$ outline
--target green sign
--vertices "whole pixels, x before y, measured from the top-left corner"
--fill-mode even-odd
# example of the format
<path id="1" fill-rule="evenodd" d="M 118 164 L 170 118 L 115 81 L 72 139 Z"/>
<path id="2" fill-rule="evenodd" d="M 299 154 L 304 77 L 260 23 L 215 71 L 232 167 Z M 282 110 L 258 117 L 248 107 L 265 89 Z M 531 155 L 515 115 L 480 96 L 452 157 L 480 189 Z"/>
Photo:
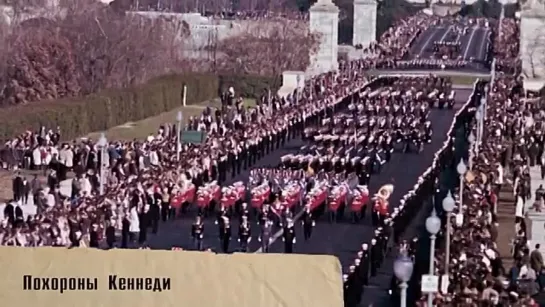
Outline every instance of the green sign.
<path id="1" fill-rule="evenodd" d="M 182 135 L 181 139 L 182 143 L 189 143 L 198 144 L 203 143 L 206 139 L 206 132 L 194 130 L 184 130 L 183 132 L 182 130 Z"/>

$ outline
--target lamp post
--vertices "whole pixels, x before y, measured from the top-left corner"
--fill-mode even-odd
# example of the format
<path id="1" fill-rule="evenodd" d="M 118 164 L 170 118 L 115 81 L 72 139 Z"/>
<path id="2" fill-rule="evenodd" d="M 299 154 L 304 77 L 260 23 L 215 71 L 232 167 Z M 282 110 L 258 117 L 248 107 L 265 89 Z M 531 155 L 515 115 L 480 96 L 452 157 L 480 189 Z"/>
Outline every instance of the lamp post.
<path id="1" fill-rule="evenodd" d="M 457 171 L 459 175 L 460 179 L 459 204 L 459 213 L 462 214 L 463 193 L 464 187 L 464 176 L 467 171 L 467 167 L 464 162 L 462 158 L 457 166 Z"/>
<path id="2" fill-rule="evenodd" d="M 298 74 L 296 77 L 296 86 L 297 84 L 296 93 L 296 105 L 300 104 L 299 103 L 300 86 L 301 76 Z"/>
<path id="3" fill-rule="evenodd" d="M 178 111 L 176 118 L 177 122 L 177 161 L 180 161 L 181 145 L 181 137 L 182 127 L 183 115 L 181 111 Z"/>
<path id="4" fill-rule="evenodd" d="M 406 284 L 410 281 L 413 271 L 414 265 L 411 259 L 405 254 L 401 254 L 394 262 L 394 272 L 396 277 L 401 281 L 400 288 L 400 307 L 407 307 L 407 292 L 408 284 Z"/>
<path id="5" fill-rule="evenodd" d="M 477 147 L 475 144 L 475 136 L 472 131 L 469 136 L 470 148 L 469 167 L 470 171 L 472 169 L 473 163 L 473 159 L 475 152 L 476 154 Z"/>
<path id="6" fill-rule="evenodd" d="M 477 152 L 478 154 L 478 149 L 482 141 L 483 128 L 484 124 L 483 122 L 484 118 L 483 113 L 484 106 L 486 103 L 486 98 L 481 98 L 481 103 L 479 107 L 476 112 L 475 116 L 477 121 L 477 139 L 476 137 L 477 145 L 476 143 Z"/>
<path id="7" fill-rule="evenodd" d="M 441 220 L 437 217 L 435 207 L 432 211 L 431 215 L 427 218 L 425 223 L 426 229 L 430 234 L 430 252 L 429 271 L 429 275 L 435 275 L 434 263 L 435 255 L 435 249 L 436 235 L 440 230 L 441 224 Z M 434 293 L 430 292 L 428 295 L 428 306 L 433 306 L 433 299 Z"/>
<path id="8" fill-rule="evenodd" d="M 107 152 L 107 140 L 104 133 L 102 133 L 98 141 L 98 146 L 100 150 L 101 157 L 100 170 L 100 175 L 99 180 L 100 178 L 99 193 L 100 195 L 104 195 L 105 185 L 106 162 Z"/>
<path id="9" fill-rule="evenodd" d="M 445 268 L 445 275 L 449 274 L 450 251 L 450 238 L 451 218 L 451 214 L 453 210 L 455 205 L 455 201 L 453 197 L 452 196 L 451 191 L 448 191 L 448 192 L 447 196 L 443 199 L 442 203 L 442 207 L 443 209 L 446 213 L 447 222 L 446 227 L 446 245 Z"/>

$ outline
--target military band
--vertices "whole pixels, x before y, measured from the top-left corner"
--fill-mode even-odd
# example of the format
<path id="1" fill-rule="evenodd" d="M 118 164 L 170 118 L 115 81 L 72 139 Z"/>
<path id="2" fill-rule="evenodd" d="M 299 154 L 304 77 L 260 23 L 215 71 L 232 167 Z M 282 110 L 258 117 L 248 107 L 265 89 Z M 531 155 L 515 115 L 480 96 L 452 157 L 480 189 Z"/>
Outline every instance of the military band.
<path id="1" fill-rule="evenodd" d="M 241 251 L 248 251 L 252 235 L 250 220 L 256 218 L 260 228 L 258 239 L 262 252 L 267 252 L 276 232 L 280 230 L 286 253 L 292 253 L 296 242 L 294 219 L 298 218 L 301 224 L 304 241 L 311 238 L 314 226 L 321 213 L 304 202 L 304 194 L 316 187 L 318 182 L 327 181 L 327 194 L 333 195 L 336 187 L 345 186 L 350 190 L 351 199 L 344 201 L 334 212 L 336 221 L 344 216 L 344 211 L 355 198 L 353 191 L 366 191 L 367 195 L 361 197 L 366 203 L 356 208 L 350 207 L 352 214 L 352 222 L 357 223 L 364 219 L 366 208 L 371 207 L 373 226 L 384 227 L 389 214 L 388 198 L 393 188 L 381 189 L 367 206 L 367 201 L 371 200 L 366 189 L 370 182 L 372 175 L 381 172 L 382 166 L 390 160 L 394 152 L 419 152 L 432 139 L 433 129 L 428 117 L 432 107 L 441 105 L 441 101 L 447 103 L 454 98 L 449 79 L 431 76 L 422 78 L 400 78 L 387 81 L 378 88 L 366 89 L 343 107 L 338 105 L 340 112 L 334 113 L 332 107 L 325 117 L 312 112 L 306 117 L 288 119 L 280 129 L 272 129 L 260 137 L 247 139 L 239 144 L 232 144 L 233 150 L 223 156 L 215 166 L 218 180 L 226 179 L 226 172 L 234 176 L 253 165 L 258 159 L 282 146 L 299 131 L 308 143 L 296 153 L 282 157 L 281 166 L 274 169 L 252 170 L 249 180 L 251 188 L 265 183 L 271 191 L 260 206 L 255 206 L 252 200 L 251 207 L 243 199 L 234 206 L 226 206 L 220 202 L 217 212 L 217 222 L 222 251 L 227 253 L 230 249 L 231 231 L 231 218 L 237 220 L 238 232 L 237 239 Z M 286 206 L 286 189 L 291 183 L 302 187 L 301 197 L 296 206 Z M 197 240 L 204 231 L 201 220 L 197 220 L 192 231 L 196 248 L 202 250 L 202 239 Z M 285 123 L 299 121 L 296 128 L 290 127 Z M 303 210 L 302 215 L 296 217 L 298 210 Z M 327 199 L 322 207 L 328 208 Z"/>

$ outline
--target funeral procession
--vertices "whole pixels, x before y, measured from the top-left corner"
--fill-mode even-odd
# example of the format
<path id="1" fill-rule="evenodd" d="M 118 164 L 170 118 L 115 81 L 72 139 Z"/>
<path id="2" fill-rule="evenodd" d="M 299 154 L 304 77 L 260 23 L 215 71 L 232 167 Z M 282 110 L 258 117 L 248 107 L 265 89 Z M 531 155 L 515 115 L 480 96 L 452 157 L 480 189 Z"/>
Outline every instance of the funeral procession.
<path id="1" fill-rule="evenodd" d="M 121 24 L 98 17 L 83 27 L 83 17 L 65 8 L 72 23 L 81 18 L 79 29 L 98 26 L 97 36 L 78 43 L 101 42 L 130 28 L 129 18 L 115 15 L 121 7 L 130 16 L 180 14 L 183 34 L 164 34 L 168 26 L 146 25 L 151 18 L 135 19 L 153 29 L 130 38 L 117 60 L 96 54 L 74 55 L 66 65 L 42 58 L 38 51 L 62 57 L 63 41 L 11 48 L 0 70 L 0 119 L 5 127 L 0 127 L 0 179 L 6 181 L 0 192 L 0 246 L 90 248 L 97 250 L 162 250 L 199 255 L 230 254 L 268 257 L 272 254 L 331 255 L 340 261 L 344 306 L 465 306 L 541 306 L 538 296 L 545 291 L 545 263 L 539 250 L 541 241 L 530 231 L 543 224 L 528 219 L 545 208 L 544 104 L 542 87 L 529 88 L 528 75 L 521 74 L 524 64 L 519 51 L 520 15 L 505 16 L 507 4 L 498 4 L 498 14 L 491 16 L 493 3 L 474 17 L 477 4 L 409 3 L 418 9 L 399 16 L 381 10 L 391 10 L 383 1 L 362 4 L 354 0 L 353 45 L 339 45 L 346 9 L 328 0 L 308 1 L 308 7 L 275 9 L 248 3 L 179 5 L 171 0 L 145 8 L 137 1 L 126 8 L 116 0 L 91 10 L 104 10 Z M 31 20 L 12 25 L 7 43 L 38 29 Z M 221 33 L 218 46 L 196 43 L 208 27 Z M 334 10 L 333 30 L 324 28 L 313 13 Z M 253 32 L 240 25 L 282 24 L 283 30 Z M 162 48 L 161 57 L 153 49 L 120 56 L 148 46 L 147 40 Z M 166 48 L 173 42 L 185 39 L 182 52 Z M 391 20 L 378 27 L 377 20 L 387 15 Z M 41 60 L 49 66 L 29 68 Z M 66 73 L 78 76 L 59 81 Z M 150 74 L 144 81 L 133 75 Z M 64 85 L 44 83 L 47 78 Z M 149 61 L 149 69 L 136 69 Z M 72 28 L 68 23 L 56 28 Z M 182 58 L 172 62 L 178 52 Z"/>

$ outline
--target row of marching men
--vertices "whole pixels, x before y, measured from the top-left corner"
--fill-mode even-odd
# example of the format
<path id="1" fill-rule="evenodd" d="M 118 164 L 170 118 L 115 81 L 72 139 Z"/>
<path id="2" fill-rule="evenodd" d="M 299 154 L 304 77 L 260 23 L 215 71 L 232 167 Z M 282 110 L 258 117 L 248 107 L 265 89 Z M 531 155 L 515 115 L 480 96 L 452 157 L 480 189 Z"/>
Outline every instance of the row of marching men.
<path id="1" fill-rule="evenodd" d="M 440 108 L 448 107 L 452 108 L 454 105 L 455 92 L 452 88 L 452 81 L 448 78 L 443 78 L 432 76 L 427 77 L 403 77 L 396 80 L 386 86 L 373 90 L 369 88 L 359 93 L 359 104 L 365 105 L 364 110 L 366 114 L 385 115 L 390 114 L 394 116 L 407 113 L 421 116 L 423 121 L 426 119 L 430 109 L 436 106 Z M 358 105 L 358 111 L 363 107 Z M 351 104 L 349 108 L 355 109 Z"/>
<path id="2" fill-rule="evenodd" d="M 357 179 L 352 178 L 352 182 L 341 174 L 304 174 L 300 171 L 291 171 L 272 169 L 252 170 L 252 182 L 254 186 L 250 189 L 251 199 L 249 207 L 242 197 L 231 202 L 221 202 L 217 211 L 216 220 L 222 252 L 231 252 L 231 244 L 234 233 L 232 229 L 232 218 L 238 220 L 238 251 L 247 251 L 252 238 L 252 222 L 257 216 L 258 234 L 257 240 L 261 243 L 261 251 L 267 252 L 275 231 L 283 228 L 285 251 L 289 253 L 293 251 L 293 245 L 295 241 L 295 217 L 297 212 L 304 212 L 300 218 L 305 239 L 309 239 L 317 217 L 327 211 L 330 222 L 334 223 L 343 216 L 345 207 L 349 207 L 353 221 L 357 222 L 364 217 L 369 204 L 372 203 L 373 223 L 377 227 L 383 225 L 389 213 L 388 199 L 394 187 L 390 185 L 383 186 L 372 200 L 366 186 L 357 185 Z M 203 250 L 204 226 L 202 216 L 198 215 L 193 225 L 191 234 L 196 250 Z M 239 191 L 246 190 L 241 185 L 237 184 Z"/>
<path id="3" fill-rule="evenodd" d="M 456 69 L 465 68 L 469 63 L 468 61 L 461 59 L 449 60 L 451 59 L 413 59 L 415 60 L 397 61 L 396 64 L 398 69 L 440 69 L 444 70 L 445 69 Z"/>

